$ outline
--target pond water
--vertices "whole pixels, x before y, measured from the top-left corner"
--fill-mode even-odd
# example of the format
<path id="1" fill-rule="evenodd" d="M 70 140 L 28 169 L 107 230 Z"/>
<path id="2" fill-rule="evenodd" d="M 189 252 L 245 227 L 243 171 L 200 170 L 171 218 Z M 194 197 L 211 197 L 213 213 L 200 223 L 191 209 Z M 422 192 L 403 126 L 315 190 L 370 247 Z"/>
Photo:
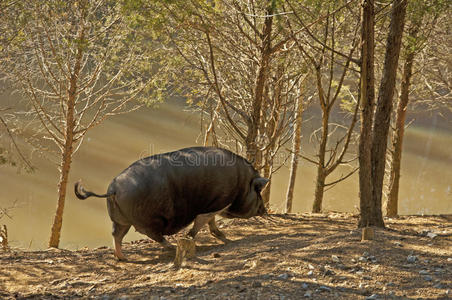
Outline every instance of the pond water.
<path id="1" fill-rule="evenodd" d="M 105 199 L 91 198 L 81 202 L 74 196 L 72 188 L 75 181 L 81 178 L 88 189 L 101 193 L 105 191 L 111 179 L 133 162 L 141 157 L 199 144 L 199 116 L 184 111 L 180 106 L 165 104 L 157 110 L 145 109 L 110 119 L 90 132 L 74 158 L 70 177 L 62 230 L 61 247 L 72 249 L 86 246 L 93 247 L 111 244 L 111 225 L 106 209 Z M 399 210 L 401 214 L 452 214 L 452 136 L 449 132 L 430 128 L 424 124 L 423 127 L 412 126 L 407 129 L 404 147 Z M 14 246 L 34 249 L 45 248 L 50 234 L 50 229 L 56 205 L 57 183 L 58 176 L 55 165 L 48 160 L 37 157 L 34 161 L 38 168 L 34 174 L 27 174 L 8 167 L 1 167 L 0 172 L 0 206 L 6 206 L 17 200 L 18 207 L 11 211 L 12 219 L 5 217 L 0 221 L 8 226 L 10 242 Z M 356 174 L 325 193 L 324 210 L 357 212 L 358 202 L 358 180 Z M 296 184 L 294 202 L 294 212 L 308 212 L 313 202 L 315 174 L 315 167 L 307 162 L 302 162 L 299 168 Z M 288 167 L 283 167 L 272 179 L 271 205 L 274 210 L 281 211 L 284 206 L 288 175 Z M 131 231 L 124 240 L 131 240 L 144 237 Z M 308 144 L 303 146 L 308 153 L 312 154 L 312 147 Z M 339 177 L 346 169 L 336 171 L 335 177 Z"/>

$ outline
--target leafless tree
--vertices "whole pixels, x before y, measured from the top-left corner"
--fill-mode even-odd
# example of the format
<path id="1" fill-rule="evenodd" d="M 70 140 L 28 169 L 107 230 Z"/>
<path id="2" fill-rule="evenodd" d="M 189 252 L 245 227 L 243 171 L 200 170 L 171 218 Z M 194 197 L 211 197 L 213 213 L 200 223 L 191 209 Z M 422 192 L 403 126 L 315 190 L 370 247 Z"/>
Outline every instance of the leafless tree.
<path id="1" fill-rule="evenodd" d="M 345 157 L 352 138 L 354 126 L 357 120 L 358 104 L 356 100 L 353 105 L 354 93 L 346 85 L 347 93 L 343 90 L 350 64 L 354 60 L 353 53 L 357 46 L 357 32 L 359 22 L 353 27 L 350 21 L 354 17 L 347 11 L 341 11 L 327 5 L 325 10 L 334 10 L 335 14 L 327 14 L 325 21 L 318 25 L 317 34 L 324 36 L 320 39 L 315 32 L 306 28 L 305 23 L 294 5 L 288 2 L 295 17 L 295 21 L 299 28 L 305 28 L 307 33 L 303 36 L 294 37 L 295 43 L 310 64 L 317 92 L 318 100 L 322 113 L 322 125 L 320 129 L 313 132 L 312 136 L 316 137 L 319 144 L 317 158 L 302 157 L 317 166 L 317 173 L 315 195 L 312 212 L 320 212 L 325 188 L 336 184 L 352 175 L 357 169 L 353 167 L 351 172 L 332 182 L 326 183 L 327 177 L 340 165 L 349 163 L 353 161 Z M 345 93 L 354 107 L 352 120 L 348 126 L 344 126 L 330 122 L 330 116 L 339 98 L 344 98 Z M 329 137 L 338 130 L 345 129 L 345 134 L 336 141 L 335 145 L 329 148 Z M 351 45 L 346 55 L 343 50 L 338 48 L 338 44 Z M 313 42 L 318 42 L 319 47 L 313 45 Z M 292 34 L 296 31 L 290 25 Z"/>
<path id="2" fill-rule="evenodd" d="M 27 114 L 28 122 L 32 122 L 40 131 L 34 140 L 34 145 L 49 152 L 55 150 L 59 157 L 58 165 L 60 173 L 58 185 L 58 200 L 49 243 L 50 248 L 59 246 L 68 178 L 73 156 L 80 146 L 86 133 L 93 127 L 103 122 L 107 117 L 129 111 L 138 107 L 130 102 L 141 94 L 149 82 L 150 66 L 147 74 L 135 72 L 139 69 L 144 73 L 149 62 L 131 42 L 134 38 L 133 33 L 120 13 L 121 8 L 117 2 L 99 0 L 93 1 L 82 0 L 74 1 L 40 1 L 16 2 L 25 16 L 23 29 L 7 50 L 6 65 L 10 68 L 5 80 L 17 87 L 28 101 L 30 109 Z M 10 16 L 13 24 L 15 16 Z"/>
<path id="3" fill-rule="evenodd" d="M 171 37 L 169 48 L 174 50 L 175 55 L 181 58 L 183 64 L 177 61 L 174 81 L 181 83 L 181 93 L 188 98 L 193 107 L 201 112 L 205 125 L 204 144 L 210 140 L 214 145 L 235 147 L 237 152 L 244 152 L 249 161 L 266 176 L 270 177 L 285 162 L 276 158 L 283 145 L 290 141 L 293 133 L 292 123 L 296 109 L 295 102 L 299 91 L 298 84 L 303 74 L 297 66 L 297 58 L 293 49 L 285 48 L 285 36 L 282 29 L 284 20 L 274 17 L 278 14 L 276 1 L 246 2 L 232 0 L 216 1 L 215 4 L 192 0 L 187 2 L 163 6 L 168 15 L 172 16 L 167 26 L 167 36 Z M 269 202 L 270 185 L 263 192 L 265 203 Z"/>

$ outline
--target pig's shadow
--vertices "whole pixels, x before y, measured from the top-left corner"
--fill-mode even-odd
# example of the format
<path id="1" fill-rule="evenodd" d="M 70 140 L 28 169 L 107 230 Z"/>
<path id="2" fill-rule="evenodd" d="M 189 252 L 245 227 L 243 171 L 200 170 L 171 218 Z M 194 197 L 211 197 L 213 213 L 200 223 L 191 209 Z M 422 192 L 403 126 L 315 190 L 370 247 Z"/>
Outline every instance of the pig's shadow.
<path id="1" fill-rule="evenodd" d="M 174 261 L 176 253 L 176 249 L 164 249 L 158 246 L 145 249 L 137 249 L 135 250 L 131 249 L 125 252 L 128 260 L 121 263 L 127 263 L 144 265 L 153 264 L 166 263 L 170 263 Z M 200 264 L 206 264 L 210 263 L 206 260 L 199 257 L 211 253 L 213 254 L 218 252 L 225 247 L 234 247 L 235 244 L 238 244 L 247 237 L 239 239 L 233 240 L 228 240 L 227 244 L 221 243 L 203 244 L 207 242 L 203 240 L 201 245 L 197 244 L 196 247 L 196 257 L 189 260 L 196 262 Z"/>

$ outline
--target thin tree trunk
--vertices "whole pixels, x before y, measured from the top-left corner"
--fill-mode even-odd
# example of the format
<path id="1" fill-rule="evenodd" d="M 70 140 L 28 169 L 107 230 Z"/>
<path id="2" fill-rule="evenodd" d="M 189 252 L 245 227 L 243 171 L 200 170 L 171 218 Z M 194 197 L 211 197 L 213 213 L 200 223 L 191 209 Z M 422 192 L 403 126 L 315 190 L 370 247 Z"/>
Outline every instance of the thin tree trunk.
<path id="1" fill-rule="evenodd" d="M 289 181 L 286 197 L 286 213 L 291 213 L 293 204 L 293 198 L 296 176 L 298 164 L 299 155 L 301 148 L 301 135 L 302 123 L 303 101 L 303 91 L 304 90 L 300 91 L 300 96 L 296 100 L 296 107 L 297 109 L 294 118 L 294 133 L 292 145 L 292 150 L 291 165 Z"/>
<path id="2" fill-rule="evenodd" d="M 67 183 L 71 164 L 72 148 L 72 144 L 69 149 L 66 150 L 66 146 L 62 158 L 62 162 L 60 178 L 58 186 L 58 199 L 56 212 L 54 218 L 53 224 L 51 230 L 51 236 L 49 242 L 49 247 L 58 248 L 60 240 L 64 209 L 66 192 L 67 188 Z"/>
<path id="3" fill-rule="evenodd" d="M 265 187 L 261 194 L 264 205 L 267 209 L 270 207 L 270 199 L 271 185 L 271 181 L 269 181 Z M 270 179 L 271 175 L 271 167 L 270 163 L 267 162 L 264 167 L 263 177 Z"/>
<path id="4" fill-rule="evenodd" d="M 407 54 L 404 66 L 401 85 L 401 92 L 397 107 L 396 116 L 395 129 L 392 138 L 393 151 L 392 154 L 392 162 L 390 166 L 390 171 L 389 188 L 386 209 L 386 215 L 390 217 L 394 217 L 398 215 L 398 198 L 402 152 L 405 122 L 407 110 L 407 106 L 409 101 L 409 92 L 410 82 L 412 75 L 412 70 L 415 53 L 412 51 Z"/>
<path id="5" fill-rule="evenodd" d="M 328 139 L 329 129 L 328 131 L 329 117 L 329 107 L 324 107 L 322 114 L 322 133 L 321 140 L 318 153 L 318 163 L 316 183 L 315 196 L 313 205 L 312 210 L 313 213 L 318 213 L 322 210 L 322 206 L 326 176 L 325 169 L 325 162 L 326 148 Z"/>
<path id="6" fill-rule="evenodd" d="M 324 192 L 325 182 L 326 177 L 325 176 L 323 168 L 319 167 L 321 166 L 319 165 L 317 174 L 316 183 L 315 196 L 312 211 L 314 213 L 320 213 L 322 209 L 322 204 Z"/>
<path id="7" fill-rule="evenodd" d="M 64 135 L 65 142 L 64 147 L 62 150 L 61 173 L 59 182 L 57 207 L 53 223 L 51 230 L 51 234 L 49 242 L 49 247 L 58 248 L 60 239 L 65 201 L 67 187 L 67 183 L 72 160 L 74 138 L 75 116 L 75 106 L 77 95 L 78 83 L 78 79 L 81 69 L 81 63 L 83 55 L 83 44 L 81 43 L 77 51 L 75 63 L 73 71 L 70 76 L 70 85 L 68 93 L 67 110 L 65 120 L 65 137 Z M 78 36 L 80 41 L 84 41 L 85 35 L 85 29 L 82 25 Z"/>
<path id="8" fill-rule="evenodd" d="M 264 93 L 270 66 L 271 54 L 271 38 L 273 18 L 274 0 L 268 0 L 268 7 L 266 11 L 267 16 L 264 23 L 261 51 L 260 67 L 259 68 L 256 80 L 252 110 L 251 121 L 248 125 L 248 130 L 246 138 L 247 158 L 256 168 L 260 168 L 261 160 L 261 155 L 257 143 L 258 132 L 260 127 L 262 105 L 264 98 Z"/>
<path id="9" fill-rule="evenodd" d="M 73 151 L 74 125 L 74 115 L 76 83 L 76 78 L 74 75 L 71 79 L 71 87 L 69 93 L 66 118 L 65 145 L 62 153 L 61 170 L 60 178 L 58 188 L 58 198 L 57 207 L 51 231 L 51 236 L 49 242 L 49 247 L 58 248 L 60 239 L 61 232 L 67 185 Z"/>
<path id="10" fill-rule="evenodd" d="M 360 212 L 359 227 L 363 227 L 371 225 L 371 210 L 372 192 L 371 169 L 372 119 L 375 96 L 374 83 L 374 0 L 362 0 L 362 13 L 361 20 L 362 24 L 361 33 L 361 60 L 360 93 L 359 93 L 361 109 L 361 113 L 360 118 L 361 122 L 359 146 L 359 170 Z"/>
<path id="11" fill-rule="evenodd" d="M 407 2 L 406 0 L 394 0 L 392 6 L 390 27 L 387 40 L 385 57 L 383 73 L 380 86 L 377 106 L 375 114 L 373 129 L 372 152 L 372 179 L 373 183 L 372 194 L 372 204 L 371 208 L 372 214 L 372 225 L 380 227 L 384 227 L 384 223 L 382 215 L 382 195 L 388 135 L 395 85 L 398 62 L 401 46 Z"/>

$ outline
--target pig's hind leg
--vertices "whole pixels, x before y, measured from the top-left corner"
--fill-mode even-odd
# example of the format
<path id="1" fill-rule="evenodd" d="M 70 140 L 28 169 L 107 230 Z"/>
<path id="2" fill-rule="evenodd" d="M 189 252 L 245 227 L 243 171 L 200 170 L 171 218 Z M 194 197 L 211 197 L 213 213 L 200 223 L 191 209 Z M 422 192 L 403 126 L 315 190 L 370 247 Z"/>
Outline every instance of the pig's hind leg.
<path id="1" fill-rule="evenodd" d="M 114 238 L 114 243 L 115 251 L 114 253 L 117 258 L 121 261 L 126 260 L 125 256 L 123 254 L 121 249 L 122 247 L 122 241 L 124 237 L 130 229 L 131 225 L 122 225 L 118 223 L 114 222 L 113 223 L 113 227 L 112 234 Z"/>
<path id="2" fill-rule="evenodd" d="M 137 231 L 144 234 L 153 240 L 157 242 L 166 249 L 175 249 L 175 246 L 168 242 L 165 238 L 161 232 L 162 232 L 165 224 L 164 220 L 157 218 L 158 219 L 153 219 L 152 222 L 140 228 L 134 227 L 138 230 Z"/>

